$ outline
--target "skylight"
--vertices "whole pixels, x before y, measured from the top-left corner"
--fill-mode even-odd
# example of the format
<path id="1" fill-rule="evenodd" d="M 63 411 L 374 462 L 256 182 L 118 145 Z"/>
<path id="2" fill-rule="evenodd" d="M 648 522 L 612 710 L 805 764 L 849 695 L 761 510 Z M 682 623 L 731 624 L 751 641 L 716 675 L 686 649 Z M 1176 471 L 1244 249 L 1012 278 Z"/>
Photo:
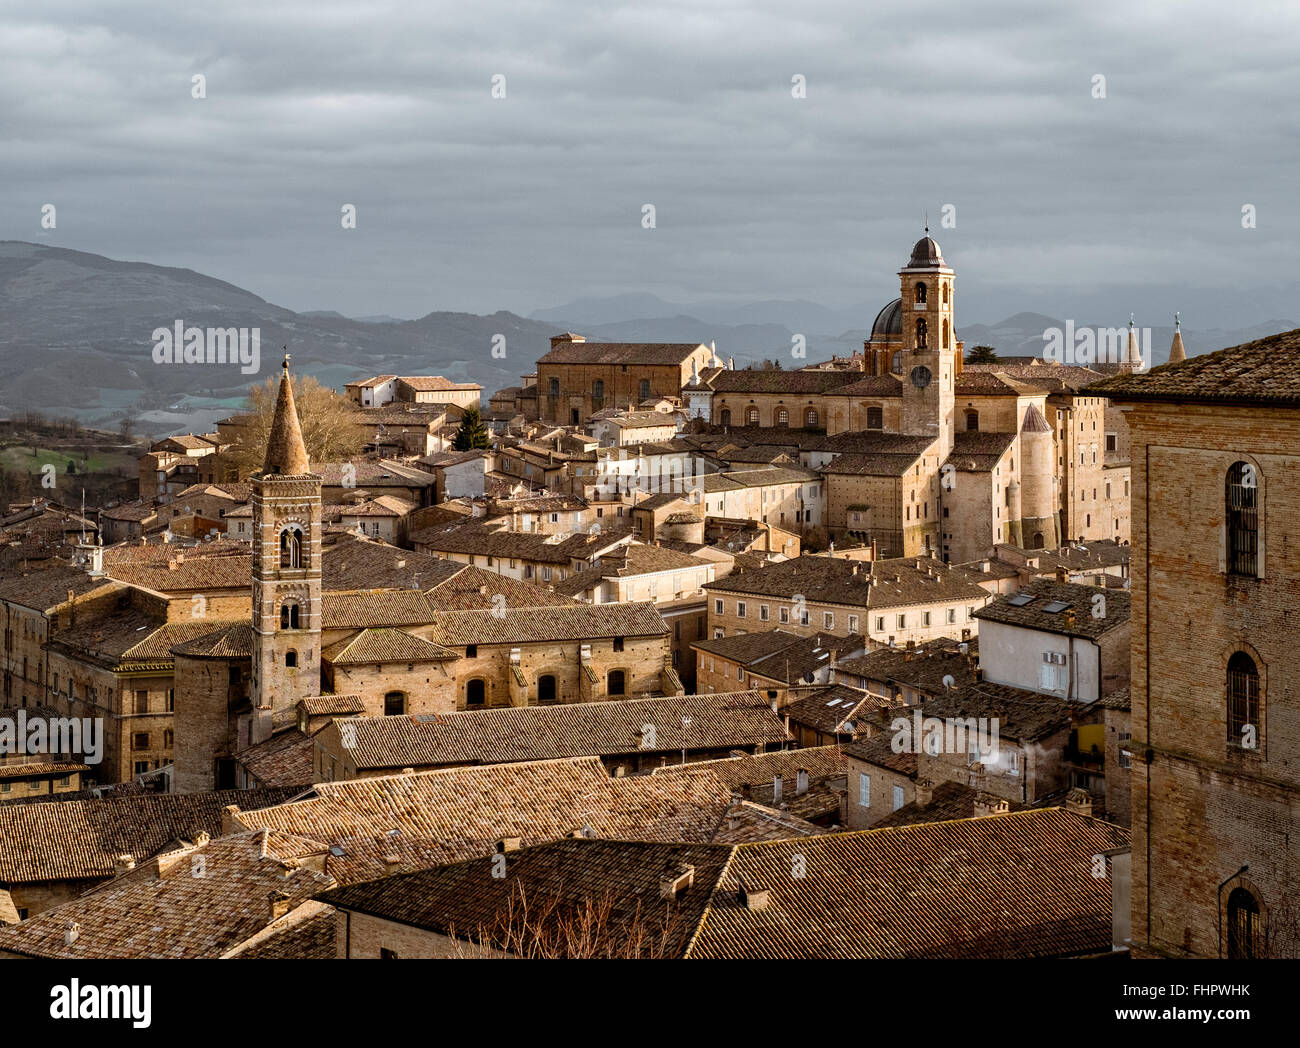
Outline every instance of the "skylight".
<path id="1" fill-rule="evenodd" d="M 1008 603 L 1013 606 L 1020 607 L 1026 606 L 1034 600 L 1035 596 L 1031 594 L 1025 594 L 1017 594 L 1008 599 Z"/>
<path id="2" fill-rule="evenodd" d="M 1067 609 L 1070 605 L 1066 602 L 1054 600 L 1043 606 L 1042 610 L 1046 613 L 1058 613 Z"/>

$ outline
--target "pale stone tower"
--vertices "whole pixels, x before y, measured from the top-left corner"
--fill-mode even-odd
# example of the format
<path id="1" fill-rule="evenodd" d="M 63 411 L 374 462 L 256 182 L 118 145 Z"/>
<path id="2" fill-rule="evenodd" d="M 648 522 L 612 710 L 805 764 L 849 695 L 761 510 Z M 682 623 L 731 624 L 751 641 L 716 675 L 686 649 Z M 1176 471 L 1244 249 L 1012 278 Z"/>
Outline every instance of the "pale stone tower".
<path id="1" fill-rule="evenodd" d="M 252 578 L 253 682 L 250 696 L 254 710 L 253 743 L 269 736 L 271 714 L 292 709 L 300 699 L 320 693 L 322 477 L 311 473 L 289 377 L 289 357 L 286 353 L 262 472 L 252 477 L 254 550 Z"/>
<path id="2" fill-rule="evenodd" d="M 1175 329 L 1169 357 L 1169 363 L 1174 363 L 1186 360 L 1186 352 L 1181 334 L 1179 314 L 1175 313 Z"/>
<path id="3" fill-rule="evenodd" d="M 954 271 L 946 265 L 938 245 L 930 236 L 928 234 L 916 243 L 906 266 L 900 270 L 903 386 L 902 431 L 906 435 L 927 436 L 940 441 L 940 458 L 946 457 L 952 451 L 954 439 L 954 406 L 957 345 L 953 323 L 954 289 Z"/>
<path id="4" fill-rule="evenodd" d="M 1031 404 L 1025 413 L 1020 432 L 1020 523 L 1021 545 L 1027 549 L 1056 548 L 1060 541 L 1057 486 L 1053 433 L 1050 425 L 1036 406 Z"/>
<path id="5" fill-rule="evenodd" d="M 1134 324 L 1133 316 L 1131 313 L 1128 331 L 1126 349 L 1124 358 L 1119 365 L 1119 371 L 1126 373 L 1134 373 L 1141 372 L 1144 368 L 1138 334 Z"/>

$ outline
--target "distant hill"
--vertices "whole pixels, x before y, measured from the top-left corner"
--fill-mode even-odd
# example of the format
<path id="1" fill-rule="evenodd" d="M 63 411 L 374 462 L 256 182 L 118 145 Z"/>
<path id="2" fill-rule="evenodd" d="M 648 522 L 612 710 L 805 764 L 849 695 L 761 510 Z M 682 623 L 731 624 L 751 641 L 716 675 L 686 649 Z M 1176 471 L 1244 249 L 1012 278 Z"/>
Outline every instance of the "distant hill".
<path id="1" fill-rule="evenodd" d="M 411 321 L 380 315 L 350 318 L 329 310 L 296 313 L 232 284 L 190 270 L 115 260 L 89 253 L 16 241 L 0 241 L 0 417 L 31 410 L 113 429 L 128 415 L 140 432 L 159 433 L 206 428 L 241 405 L 249 386 L 275 374 L 282 344 L 289 348 L 298 369 L 337 389 L 352 379 L 375 373 L 436 374 L 483 385 L 485 396 L 531 372 L 554 334 L 571 329 L 594 340 L 685 341 L 715 342 L 720 357 L 734 358 L 737 368 L 772 357 L 791 367 L 859 351 L 878 306 L 831 309 L 804 300 L 674 304 L 647 293 L 582 299 L 524 317 L 503 310 L 489 316 L 438 311 Z M 181 320 L 188 326 L 261 329 L 261 366 L 257 375 L 243 375 L 237 365 L 155 364 L 152 331 Z M 969 346 L 987 342 L 1005 356 L 1041 354 L 1044 329 L 1064 324 L 1042 314 L 1021 312 L 995 324 L 962 326 L 957 335 Z M 1291 320 L 1277 320 L 1237 329 L 1183 330 L 1188 352 L 1194 355 L 1297 327 Z M 1173 331 L 1169 326 L 1151 330 L 1154 362 L 1165 361 Z M 807 339 L 806 357 L 794 358 L 791 352 L 795 333 Z M 492 355 L 493 339 L 505 336 L 505 358 Z"/>

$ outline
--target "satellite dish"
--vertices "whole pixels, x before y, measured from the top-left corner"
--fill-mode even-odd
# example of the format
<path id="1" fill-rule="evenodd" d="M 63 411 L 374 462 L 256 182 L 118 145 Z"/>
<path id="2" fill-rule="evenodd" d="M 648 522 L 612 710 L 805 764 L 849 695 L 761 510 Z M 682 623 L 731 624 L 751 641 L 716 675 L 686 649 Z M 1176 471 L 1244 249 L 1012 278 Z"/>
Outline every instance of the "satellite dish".
<path id="1" fill-rule="evenodd" d="M 955 678 L 951 675 L 945 675 L 942 680 L 942 684 L 946 690 L 951 690 L 955 684 Z"/>

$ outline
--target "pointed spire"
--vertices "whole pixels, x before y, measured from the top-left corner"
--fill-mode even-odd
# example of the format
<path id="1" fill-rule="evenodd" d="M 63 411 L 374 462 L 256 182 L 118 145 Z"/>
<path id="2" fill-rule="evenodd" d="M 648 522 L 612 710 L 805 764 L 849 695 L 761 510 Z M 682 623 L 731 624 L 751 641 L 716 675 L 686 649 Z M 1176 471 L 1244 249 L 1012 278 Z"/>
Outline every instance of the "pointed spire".
<path id="1" fill-rule="evenodd" d="M 1175 312 L 1175 328 L 1169 356 L 1169 362 L 1173 363 L 1186 360 L 1186 354 L 1181 332 L 1179 313 Z"/>
<path id="2" fill-rule="evenodd" d="M 1122 365 L 1126 369 L 1142 369 L 1142 360 L 1138 335 L 1134 323 L 1134 314 L 1131 313 L 1129 325 L 1126 352 Z"/>
<path id="3" fill-rule="evenodd" d="M 309 472 L 309 462 L 302 435 L 300 423 L 295 404 L 289 372 L 289 355 L 286 347 L 274 416 L 268 438 L 266 456 L 262 473 L 266 475 L 299 476 Z"/>

